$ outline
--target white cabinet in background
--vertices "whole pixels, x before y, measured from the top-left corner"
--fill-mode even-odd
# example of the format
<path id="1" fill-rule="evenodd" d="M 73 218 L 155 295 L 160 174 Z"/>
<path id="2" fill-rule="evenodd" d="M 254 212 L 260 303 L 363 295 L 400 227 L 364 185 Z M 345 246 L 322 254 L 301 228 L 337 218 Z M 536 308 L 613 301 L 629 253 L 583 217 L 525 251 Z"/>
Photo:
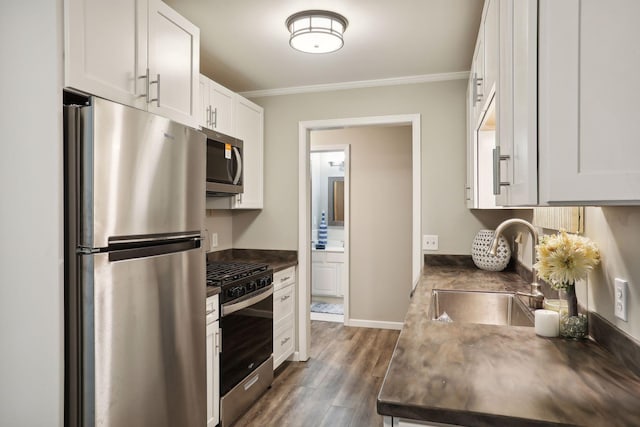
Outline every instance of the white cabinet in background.
<path id="1" fill-rule="evenodd" d="M 206 353 L 207 377 L 206 381 L 207 387 L 207 427 L 214 427 L 219 424 L 220 375 L 219 366 L 220 359 L 219 359 L 221 339 L 219 324 L 219 297 L 216 295 L 206 299 Z"/>
<path id="2" fill-rule="evenodd" d="M 498 207 L 493 190 L 493 173 L 494 169 L 493 156 L 497 136 L 495 118 L 496 105 L 500 88 L 499 75 L 499 0 L 487 0 L 484 5 L 481 24 L 476 43 L 467 91 L 467 176 L 465 186 L 465 203 L 468 208 L 483 209 L 493 209 Z"/>
<path id="3" fill-rule="evenodd" d="M 217 131 L 225 134 L 235 136 L 234 131 L 234 103 L 235 93 L 223 86 L 203 75 L 200 75 L 199 82 L 200 90 L 199 111 L 198 115 L 199 119 L 199 126 Z"/>
<path id="4" fill-rule="evenodd" d="M 560 1 L 540 0 L 539 23 L 539 91 L 540 113 L 539 132 L 540 202 L 552 204 L 595 204 L 599 205 L 640 204 L 640 145 L 637 140 L 640 133 L 640 80 L 637 73 L 640 68 L 640 53 L 638 49 L 640 4 L 637 0 L 588 1 L 584 0 L 566 0 Z"/>
<path id="5" fill-rule="evenodd" d="M 342 297 L 343 295 L 343 282 L 344 260 L 345 255 L 344 252 L 331 252 L 320 250 L 314 250 L 312 253 L 312 295 Z"/>
<path id="6" fill-rule="evenodd" d="M 65 87 L 71 88 L 130 106 L 150 111 L 190 126 L 197 126 L 197 105 L 199 62 L 199 29 L 160 0 L 120 0 L 105 2 L 94 0 L 66 0 L 64 4 L 65 22 Z"/>
<path id="7" fill-rule="evenodd" d="M 289 357 L 295 352 L 295 327 L 296 275 L 295 266 L 274 273 L 274 296 L 273 294 L 274 308 L 273 316 L 274 320 L 273 341 L 273 348 L 274 370 L 278 367 Z"/>

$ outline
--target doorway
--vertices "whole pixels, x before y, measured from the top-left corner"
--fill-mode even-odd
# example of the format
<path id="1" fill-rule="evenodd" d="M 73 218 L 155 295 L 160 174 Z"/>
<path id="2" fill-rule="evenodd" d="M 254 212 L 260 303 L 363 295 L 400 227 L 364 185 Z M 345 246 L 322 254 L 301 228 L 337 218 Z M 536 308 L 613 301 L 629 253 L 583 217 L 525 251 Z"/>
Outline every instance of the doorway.
<path id="1" fill-rule="evenodd" d="M 314 131 L 310 138 L 311 208 L 311 290 L 310 319 L 348 324 L 349 314 L 349 275 L 350 173 L 350 146 L 345 144 L 335 145 L 331 138 L 323 138 L 323 131 Z"/>
<path id="2" fill-rule="evenodd" d="M 343 119 L 336 119 L 299 122 L 299 182 L 298 277 L 299 281 L 298 304 L 298 325 L 297 334 L 298 348 L 293 359 L 304 361 L 308 359 L 310 343 L 311 260 L 311 206 L 310 143 L 312 131 L 360 127 L 404 125 L 411 127 L 411 179 L 412 183 L 411 200 L 411 283 L 406 290 L 406 299 L 420 280 L 421 268 L 421 249 L 420 244 L 421 222 L 421 147 L 420 114 L 411 114 L 410 115 L 380 116 Z M 401 329 L 402 322 L 367 322 L 356 326 L 366 326 L 393 329 Z"/>

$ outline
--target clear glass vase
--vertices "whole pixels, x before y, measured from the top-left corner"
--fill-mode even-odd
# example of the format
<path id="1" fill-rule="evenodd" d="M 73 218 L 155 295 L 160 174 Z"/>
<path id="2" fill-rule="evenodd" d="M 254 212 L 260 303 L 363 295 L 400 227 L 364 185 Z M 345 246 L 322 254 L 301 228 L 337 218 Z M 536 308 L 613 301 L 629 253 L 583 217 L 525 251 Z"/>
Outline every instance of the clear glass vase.
<path id="1" fill-rule="evenodd" d="M 560 317 L 559 331 L 561 336 L 567 338 L 578 340 L 586 338 L 588 335 L 588 323 L 587 316 L 583 314 L 579 314 L 576 316 L 570 316 L 566 313 L 562 313 Z"/>

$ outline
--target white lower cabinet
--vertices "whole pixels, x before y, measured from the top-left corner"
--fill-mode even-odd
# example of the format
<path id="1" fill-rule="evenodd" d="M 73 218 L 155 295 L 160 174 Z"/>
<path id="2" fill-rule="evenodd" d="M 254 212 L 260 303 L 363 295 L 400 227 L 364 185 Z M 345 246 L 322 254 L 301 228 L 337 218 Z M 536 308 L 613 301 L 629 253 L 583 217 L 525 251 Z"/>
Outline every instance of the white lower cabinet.
<path id="1" fill-rule="evenodd" d="M 343 297 L 343 292 L 344 253 L 344 252 L 312 251 L 312 295 Z"/>
<path id="2" fill-rule="evenodd" d="M 221 336 L 219 325 L 219 310 L 218 295 L 210 297 L 206 299 L 206 366 L 207 402 L 207 427 L 214 427 L 219 424 L 220 415 L 219 412 L 220 388 L 219 356 L 220 352 Z"/>
<path id="3" fill-rule="evenodd" d="M 278 367 L 289 357 L 295 352 L 295 316 L 296 274 L 295 267 L 290 267 L 275 273 L 274 274 L 274 303 L 273 314 L 274 320 L 273 341 L 273 348 L 274 370 Z"/>

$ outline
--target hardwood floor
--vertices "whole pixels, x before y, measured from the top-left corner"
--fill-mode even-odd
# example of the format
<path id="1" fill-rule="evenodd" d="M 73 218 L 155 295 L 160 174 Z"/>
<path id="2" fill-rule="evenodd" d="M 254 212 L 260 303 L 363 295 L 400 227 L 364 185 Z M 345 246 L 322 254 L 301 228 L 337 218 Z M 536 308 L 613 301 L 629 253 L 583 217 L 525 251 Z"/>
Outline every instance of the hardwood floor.
<path id="1" fill-rule="evenodd" d="M 302 427 L 382 427 L 382 417 L 376 413 L 376 399 L 390 358 L 400 331 L 347 327 L 338 323 L 311 321 L 311 344 L 310 359 L 306 362 L 286 362 L 278 369 L 271 389 L 266 392 L 233 427 L 279 427 L 283 426 Z"/>

